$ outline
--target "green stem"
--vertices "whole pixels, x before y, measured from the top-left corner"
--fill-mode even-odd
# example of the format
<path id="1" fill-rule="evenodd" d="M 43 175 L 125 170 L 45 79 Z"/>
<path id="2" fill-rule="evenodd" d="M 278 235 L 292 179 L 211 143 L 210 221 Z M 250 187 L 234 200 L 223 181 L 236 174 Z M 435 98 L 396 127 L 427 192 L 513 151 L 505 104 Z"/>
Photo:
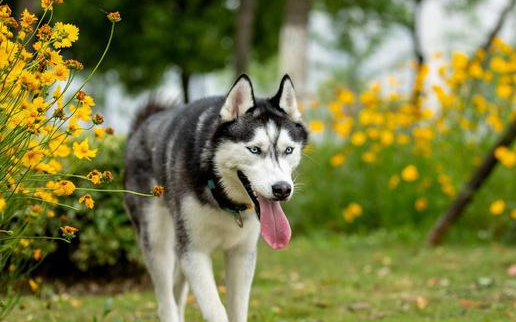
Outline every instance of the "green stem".
<path id="1" fill-rule="evenodd" d="M 38 239 L 57 240 L 63 241 L 69 243 L 70 243 L 70 241 L 64 238 L 59 237 L 55 237 L 37 236 L 15 236 L 17 237 L 12 237 L 0 238 L 0 242 L 9 240 L 22 239 Z"/>
<path id="2" fill-rule="evenodd" d="M 154 197 L 154 195 L 153 194 L 149 194 L 141 193 L 133 191 L 122 189 L 105 189 L 85 188 L 79 187 L 75 189 L 78 190 L 89 191 L 106 192 L 123 193 L 127 193 L 140 196 L 150 197 Z"/>
<path id="3" fill-rule="evenodd" d="M 56 205 L 71 209 L 78 211 L 80 210 L 80 209 L 69 205 L 57 202 L 52 202 L 46 201 L 42 199 L 38 198 L 25 196 L 26 197 L 18 197 L 21 199 L 26 199 L 35 200 L 50 204 L 55 205 Z"/>

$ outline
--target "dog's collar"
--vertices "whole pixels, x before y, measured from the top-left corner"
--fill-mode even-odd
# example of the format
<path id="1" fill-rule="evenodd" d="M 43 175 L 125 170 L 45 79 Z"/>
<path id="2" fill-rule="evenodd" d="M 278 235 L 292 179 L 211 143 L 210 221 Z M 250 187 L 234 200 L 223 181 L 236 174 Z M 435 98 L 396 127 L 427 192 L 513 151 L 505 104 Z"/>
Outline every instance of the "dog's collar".
<path id="1" fill-rule="evenodd" d="M 252 205 L 242 204 L 233 202 L 226 194 L 223 189 L 218 178 L 212 178 L 208 180 L 207 185 L 212 195 L 217 202 L 220 208 L 231 213 L 234 217 L 237 224 L 241 227 L 243 227 L 243 222 L 240 212 L 253 209 Z"/>

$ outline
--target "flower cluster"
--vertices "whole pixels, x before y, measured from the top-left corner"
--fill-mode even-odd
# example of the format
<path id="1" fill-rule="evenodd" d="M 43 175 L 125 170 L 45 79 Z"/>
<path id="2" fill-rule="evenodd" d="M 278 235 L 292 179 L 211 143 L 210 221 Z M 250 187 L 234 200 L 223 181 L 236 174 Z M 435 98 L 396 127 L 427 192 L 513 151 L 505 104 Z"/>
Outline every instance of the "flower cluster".
<path id="1" fill-rule="evenodd" d="M 418 212 L 424 212 L 432 200 L 427 191 L 438 191 L 448 199 L 455 197 L 460 187 L 468 178 L 472 170 L 480 165 L 482 159 L 509 122 L 516 118 L 515 98 L 516 82 L 516 52 L 500 39 L 496 39 L 487 52 L 481 50 L 469 56 L 461 52 L 453 52 L 448 60 L 441 54 L 432 55 L 435 70 L 426 65 L 422 66 L 415 78 L 413 90 L 406 93 L 401 88 L 399 79 L 389 75 L 385 80 L 372 83 L 365 91 L 358 93 L 346 88 L 336 88 L 332 100 L 323 104 L 315 102 L 309 112 L 318 116 L 309 122 L 309 128 L 313 134 L 335 143 L 339 148 L 329 159 L 330 165 L 338 169 L 347 165 L 348 160 L 359 158 L 360 163 L 371 168 L 384 167 L 383 163 L 390 162 L 389 175 L 384 184 L 386 188 L 394 193 L 402 185 L 411 187 L 413 209 Z M 502 145 L 494 153 L 495 158 L 506 168 L 514 168 L 516 164 L 516 148 Z M 459 170 L 452 168 L 449 163 L 450 156 L 467 155 L 474 155 L 469 160 L 463 160 Z M 503 213 L 505 209 L 499 200 L 491 207 L 490 212 L 497 215 Z M 352 222 L 355 217 L 347 206 L 343 212 L 346 222 Z M 404 159 L 396 158 L 396 154 L 410 156 Z M 414 92 L 421 95 L 417 101 L 413 99 Z M 438 77 L 429 78 L 432 73 Z"/>
<path id="2" fill-rule="evenodd" d="M 112 181 L 112 172 L 93 170 L 87 175 L 74 175 L 72 165 L 80 159 L 91 160 L 97 156 L 98 146 L 107 134 L 113 134 L 113 129 L 100 127 L 104 118 L 99 114 L 94 114 L 95 100 L 82 89 L 96 68 L 92 72 L 80 86 L 79 90 L 71 93 L 71 85 L 83 65 L 74 59 L 65 59 L 62 50 L 71 47 L 79 38 L 79 29 L 71 24 L 52 21 L 51 9 L 64 0 L 41 0 L 44 12 L 40 18 L 25 9 L 17 20 L 8 4 L 0 5 L 0 91 L 0 255 L 3 259 L 0 270 L 11 273 L 0 276 L 0 285 L 12 285 L 8 279 L 16 280 L 24 274 L 23 268 L 30 268 L 25 259 L 39 261 L 44 255 L 39 243 L 45 242 L 45 238 L 59 239 L 61 237 L 46 237 L 45 233 L 54 217 L 61 225 L 66 223 L 66 214 L 58 214 L 64 208 L 77 210 L 81 205 L 89 209 L 94 208 L 94 202 L 90 194 L 84 194 L 72 205 L 60 203 L 62 199 L 81 190 L 96 190 L 80 186 L 82 182 L 97 184 Z M 79 229 L 64 225 L 60 230 L 65 240 L 73 238 Z M 108 19 L 112 21 L 111 38 L 115 20 L 121 20 L 118 13 Z M 31 289 L 37 284 L 32 280 Z M 6 233 L 11 236 L 3 238 Z"/>

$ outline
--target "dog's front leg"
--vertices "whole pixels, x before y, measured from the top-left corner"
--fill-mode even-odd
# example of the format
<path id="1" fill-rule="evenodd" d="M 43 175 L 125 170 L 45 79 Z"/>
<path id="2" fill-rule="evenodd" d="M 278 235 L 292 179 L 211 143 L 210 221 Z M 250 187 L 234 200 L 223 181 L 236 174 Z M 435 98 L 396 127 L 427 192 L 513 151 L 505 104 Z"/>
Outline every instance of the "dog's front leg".
<path id="1" fill-rule="evenodd" d="M 227 288 L 229 322 L 247 322 L 248 306 L 249 299 L 256 261 L 256 247 L 251 249 L 234 249 L 226 251 L 225 254 L 226 274 L 225 276 Z"/>
<path id="2" fill-rule="evenodd" d="M 218 294 L 215 280 L 213 275 L 212 262 L 209 254 L 198 251 L 191 251 L 182 255 L 181 260 L 181 265 L 194 294 L 199 305 L 204 319 L 209 322 L 228 322 L 227 314 Z"/>

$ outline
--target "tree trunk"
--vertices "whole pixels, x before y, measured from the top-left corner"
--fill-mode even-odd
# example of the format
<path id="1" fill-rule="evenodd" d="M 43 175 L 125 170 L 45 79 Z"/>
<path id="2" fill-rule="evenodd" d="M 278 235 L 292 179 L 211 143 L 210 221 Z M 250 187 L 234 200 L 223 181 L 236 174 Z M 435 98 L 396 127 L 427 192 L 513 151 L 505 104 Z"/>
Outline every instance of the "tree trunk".
<path id="1" fill-rule="evenodd" d="M 286 0 L 284 20 L 280 32 L 280 51 L 279 55 L 280 71 L 289 74 L 294 84 L 297 94 L 301 100 L 305 99 L 307 95 L 307 54 L 308 32 L 308 16 L 311 5 L 311 0 Z"/>
<path id="2" fill-rule="evenodd" d="M 489 34 L 486 40 L 482 46 L 479 48 L 485 51 L 487 51 L 503 26 L 509 13 L 513 10 L 516 4 L 516 0 L 510 0 L 506 7 L 502 11 L 495 25 Z"/>
<path id="3" fill-rule="evenodd" d="M 464 210 L 471 201 L 474 194 L 482 185 L 489 176 L 498 162 L 494 155 L 494 151 L 501 146 L 509 146 L 516 139 L 516 121 L 514 121 L 485 158 L 482 164 L 473 175 L 470 180 L 447 210 L 438 220 L 427 236 L 426 242 L 430 245 L 436 245 L 440 243 L 453 222 L 455 222 L 462 214 Z M 512 11 L 516 5 L 516 0 L 510 0 L 506 7 L 502 11 L 496 23 L 483 44 L 478 49 L 487 51 L 502 28 L 510 11 Z"/>
<path id="4" fill-rule="evenodd" d="M 494 146 L 484 160 L 481 165 L 472 176 L 470 180 L 463 188 L 459 195 L 444 214 L 440 217 L 435 225 L 432 229 L 427 237 L 427 244 L 434 245 L 439 244 L 452 223 L 458 219 L 466 207 L 471 201 L 474 194 L 481 186 L 489 176 L 498 162 L 494 155 L 494 151 L 501 146 L 510 146 L 516 137 L 516 119 L 510 125 L 504 134 Z"/>
<path id="5" fill-rule="evenodd" d="M 237 20 L 235 40 L 235 66 L 236 76 L 247 72 L 249 60 L 249 56 L 251 51 L 253 35 L 253 29 L 255 13 L 256 1 L 254 0 L 241 0 Z"/>
<path id="6" fill-rule="evenodd" d="M 184 69 L 181 73 L 181 84 L 183 95 L 183 99 L 185 104 L 189 102 L 189 88 L 190 78 L 191 74 L 187 71 L 184 71 Z"/>
<path id="7" fill-rule="evenodd" d="M 414 111 L 418 114 L 420 114 L 421 97 L 423 93 L 423 84 L 424 80 L 420 76 L 422 72 L 425 61 L 425 57 L 423 52 L 421 43 L 419 25 L 420 27 L 421 12 L 422 4 L 425 0 L 414 0 L 413 23 L 410 29 L 411 39 L 412 39 L 413 53 L 416 62 L 414 79 L 412 96 L 411 101 L 416 110 Z"/>

